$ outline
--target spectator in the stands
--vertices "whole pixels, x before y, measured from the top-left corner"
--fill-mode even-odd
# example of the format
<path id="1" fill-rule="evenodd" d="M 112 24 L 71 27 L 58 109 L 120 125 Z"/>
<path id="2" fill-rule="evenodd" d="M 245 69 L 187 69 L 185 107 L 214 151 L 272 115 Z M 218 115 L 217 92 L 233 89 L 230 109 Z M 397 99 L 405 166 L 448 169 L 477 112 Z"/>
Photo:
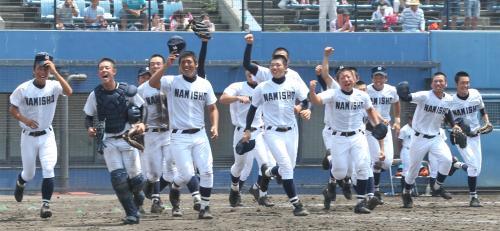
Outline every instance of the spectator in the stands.
<path id="1" fill-rule="evenodd" d="M 333 20 L 334 21 L 337 17 L 337 1 L 335 0 L 319 0 L 319 32 L 326 32 L 326 28 L 328 24 L 329 26 Z M 327 22 L 327 18 L 328 16 L 328 20 Z"/>
<path id="2" fill-rule="evenodd" d="M 175 11 L 170 18 L 170 31 L 185 31 L 189 24 L 189 21 L 193 19 L 193 17 L 189 11 L 186 15 L 183 11 Z"/>
<path id="3" fill-rule="evenodd" d="M 448 0 L 448 4 L 445 3 L 444 6 L 442 14 L 442 23 L 441 27 L 445 29 L 445 25 L 449 25 L 446 23 L 449 19 L 450 20 L 449 29 L 453 30 L 457 29 L 457 17 L 459 16 L 460 12 L 460 0 Z"/>
<path id="4" fill-rule="evenodd" d="M 91 0 L 91 5 L 85 8 L 84 11 L 83 15 L 86 28 L 91 29 L 97 29 L 106 28 L 108 24 L 106 20 L 104 19 L 104 15 L 105 9 L 100 6 L 99 5 L 99 0 Z"/>
<path id="5" fill-rule="evenodd" d="M 339 9 L 338 16 L 337 14 L 337 19 L 331 21 L 330 24 L 330 31 L 333 32 L 354 32 L 354 28 L 350 20 L 350 14 L 348 10 L 344 9 Z"/>
<path id="6" fill-rule="evenodd" d="M 56 28 L 61 30 L 64 29 L 74 29 L 75 27 L 73 17 L 77 17 L 79 14 L 79 10 L 77 4 L 72 0 L 65 0 L 65 1 L 61 3 L 57 6 L 56 15 Z"/>
<path id="7" fill-rule="evenodd" d="M 210 21 L 210 16 L 206 13 L 202 13 L 201 16 L 201 22 L 205 24 L 208 28 L 209 32 L 214 32 L 215 30 L 215 24 Z"/>
<path id="8" fill-rule="evenodd" d="M 393 13 L 392 7 L 385 5 L 381 5 L 377 7 L 377 9 L 372 14 L 372 18 L 370 19 L 374 22 L 376 31 L 392 31 L 391 27 L 389 26 L 392 26 L 391 20 L 386 20 L 390 17 L 392 17 Z"/>
<path id="9" fill-rule="evenodd" d="M 154 13 L 152 17 L 151 31 L 166 31 L 165 24 L 163 20 L 159 15 L 158 13 Z"/>
<path id="10" fill-rule="evenodd" d="M 141 22 L 142 26 L 142 30 L 147 30 L 148 28 L 147 26 L 148 20 L 146 4 L 145 0 L 123 0 L 122 3 L 122 9 L 120 15 L 121 30 L 127 30 L 128 24 L 129 23 L 134 23 L 138 21 Z M 130 26 L 135 28 L 135 25 Z"/>
<path id="11" fill-rule="evenodd" d="M 408 7 L 403 10 L 400 15 L 400 21 L 402 25 L 402 31 L 405 32 L 424 32 L 425 30 L 425 19 L 423 10 L 419 8 L 420 3 L 419 0 L 409 0 L 405 3 Z"/>
<path id="12" fill-rule="evenodd" d="M 464 25 L 464 29 L 468 30 L 469 29 L 475 30 L 477 29 L 479 14 L 480 16 L 480 1 L 478 0 L 465 0 L 465 14 Z"/>

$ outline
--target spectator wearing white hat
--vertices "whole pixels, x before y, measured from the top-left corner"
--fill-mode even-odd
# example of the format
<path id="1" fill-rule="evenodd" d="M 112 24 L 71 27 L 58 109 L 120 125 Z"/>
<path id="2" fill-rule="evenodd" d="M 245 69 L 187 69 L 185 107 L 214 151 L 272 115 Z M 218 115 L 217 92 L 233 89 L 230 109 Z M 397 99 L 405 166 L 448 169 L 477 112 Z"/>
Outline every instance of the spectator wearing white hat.
<path id="1" fill-rule="evenodd" d="M 419 0 L 408 0 L 406 3 L 407 8 L 406 8 L 401 12 L 400 19 L 399 19 L 402 25 L 402 31 L 405 32 L 424 32 L 425 30 L 425 21 L 424 14 L 423 10 L 419 8 L 420 3 Z"/>

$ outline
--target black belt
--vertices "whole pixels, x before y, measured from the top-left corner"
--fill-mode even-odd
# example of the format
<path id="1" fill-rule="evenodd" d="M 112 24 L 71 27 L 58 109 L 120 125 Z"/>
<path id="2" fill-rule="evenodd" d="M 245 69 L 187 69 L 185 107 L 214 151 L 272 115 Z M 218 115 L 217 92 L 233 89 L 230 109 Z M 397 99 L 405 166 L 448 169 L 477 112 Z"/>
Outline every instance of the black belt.
<path id="1" fill-rule="evenodd" d="M 42 130 L 40 131 L 33 131 L 28 133 L 29 136 L 37 137 L 40 136 L 47 134 L 47 131 L 46 130 Z M 52 128 L 49 128 L 50 131 L 52 131 Z M 22 131 L 25 132 L 25 130 Z"/>
<path id="2" fill-rule="evenodd" d="M 348 137 L 355 135 L 358 132 L 354 131 L 346 132 L 341 132 L 335 131 L 331 134 L 334 135 L 340 134 L 338 135 Z"/>
<path id="3" fill-rule="evenodd" d="M 151 128 L 153 129 L 148 128 L 147 130 L 146 128 L 146 131 L 157 132 L 165 132 L 169 130 L 166 128 Z"/>
<path id="4" fill-rule="evenodd" d="M 185 129 L 187 130 L 174 129 L 173 128 L 172 133 L 177 133 L 179 131 L 183 131 L 180 133 L 185 134 L 194 134 L 200 131 L 202 129 L 196 128 L 192 129 Z"/>
<path id="5" fill-rule="evenodd" d="M 269 126 L 265 129 L 268 130 L 273 130 L 279 132 L 286 132 L 292 129 L 292 127 L 277 127 Z"/>
<path id="6" fill-rule="evenodd" d="M 422 134 L 423 136 L 423 138 L 430 139 L 431 139 L 437 136 L 438 135 L 428 135 L 417 132 L 415 132 L 415 136 L 418 136 Z"/>
<path id="7" fill-rule="evenodd" d="M 250 129 L 251 132 L 257 131 L 255 130 L 258 130 L 258 128 L 252 127 Z M 241 127 L 237 127 L 237 131 L 241 131 L 240 130 L 245 128 Z"/>

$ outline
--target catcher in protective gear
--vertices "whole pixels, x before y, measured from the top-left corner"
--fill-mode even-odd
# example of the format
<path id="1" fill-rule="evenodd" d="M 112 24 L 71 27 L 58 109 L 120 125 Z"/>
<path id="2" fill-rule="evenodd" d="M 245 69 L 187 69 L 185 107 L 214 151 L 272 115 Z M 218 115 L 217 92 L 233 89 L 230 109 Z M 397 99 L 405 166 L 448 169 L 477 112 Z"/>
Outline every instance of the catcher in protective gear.
<path id="1" fill-rule="evenodd" d="M 211 39 L 211 34 L 209 28 L 206 24 L 202 22 L 198 22 L 193 19 L 194 20 L 190 20 L 189 23 L 188 27 L 195 33 L 195 35 L 202 39 L 207 39 L 207 40 Z"/>

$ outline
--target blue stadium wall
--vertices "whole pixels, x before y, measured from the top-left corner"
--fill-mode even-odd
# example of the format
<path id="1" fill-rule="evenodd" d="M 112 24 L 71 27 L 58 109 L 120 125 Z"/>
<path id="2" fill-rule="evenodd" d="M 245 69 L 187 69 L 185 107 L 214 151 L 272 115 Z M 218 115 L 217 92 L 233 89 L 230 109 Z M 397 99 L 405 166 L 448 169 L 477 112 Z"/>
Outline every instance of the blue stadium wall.
<path id="1" fill-rule="evenodd" d="M 333 46 L 335 50 L 332 60 L 338 64 L 349 64 L 359 67 L 362 79 L 369 82 L 369 68 L 380 63 L 388 67 L 390 85 L 405 80 L 409 81 L 414 90 L 428 89 L 428 79 L 433 71 L 442 71 L 451 76 L 459 70 L 465 70 L 473 76 L 472 84 L 475 89 L 500 91 L 500 80 L 498 73 L 500 50 L 500 32 L 486 32 L 438 31 L 430 33 L 413 34 L 405 33 L 276 33 L 256 32 L 252 58 L 262 62 L 267 62 L 273 49 L 277 47 L 286 47 L 291 53 L 291 66 L 299 72 L 307 82 L 315 77 L 313 67 L 321 62 L 324 46 Z M 72 73 L 86 73 L 89 78 L 86 82 L 72 84 L 76 92 L 84 93 L 92 90 L 98 83 L 96 61 L 103 57 L 110 57 L 118 62 L 118 80 L 135 84 L 137 70 L 152 53 L 167 55 L 166 40 L 174 34 L 183 36 L 187 40 L 188 49 L 198 52 L 200 45 L 200 40 L 191 33 L 175 32 L 95 32 L 73 31 L 0 31 L 0 93 L 11 93 L 18 84 L 31 78 L 31 67 L 34 54 L 40 51 L 50 52 L 58 62 Z M 221 93 L 226 86 L 235 81 L 242 81 L 244 72 L 241 64 L 245 43 L 243 38 L 244 33 L 215 33 L 209 44 L 207 58 L 207 74 L 216 92 Z M 482 137 L 483 149 L 483 169 L 480 187 L 500 187 L 500 173 L 494 169 L 500 160 L 494 149 L 494 144 L 498 139 L 498 132 Z M 299 185 L 318 184 L 324 183 L 328 174 L 318 168 L 303 167 L 298 170 L 297 179 Z M 216 171 L 216 186 L 225 188 L 228 181 L 228 168 Z M 0 182 L 0 188 L 10 188 L 16 171 L 2 170 L 4 176 Z M 461 172 L 447 181 L 450 186 L 466 186 L 466 175 Z M 72 170 L 71 175 L 85 174 L 77 170 Z M 104 185 L 109 185 L 107 177 L 101 177 Z M 168 73 L 177 73 L 176 65 Z M 454 88 L 455 84 L 450 80 L 448 88 Z M 40 181 L 40 174 L 37 174 L 36 182 Z M 250 179 L 256 179 L 253 174 Z"/>

